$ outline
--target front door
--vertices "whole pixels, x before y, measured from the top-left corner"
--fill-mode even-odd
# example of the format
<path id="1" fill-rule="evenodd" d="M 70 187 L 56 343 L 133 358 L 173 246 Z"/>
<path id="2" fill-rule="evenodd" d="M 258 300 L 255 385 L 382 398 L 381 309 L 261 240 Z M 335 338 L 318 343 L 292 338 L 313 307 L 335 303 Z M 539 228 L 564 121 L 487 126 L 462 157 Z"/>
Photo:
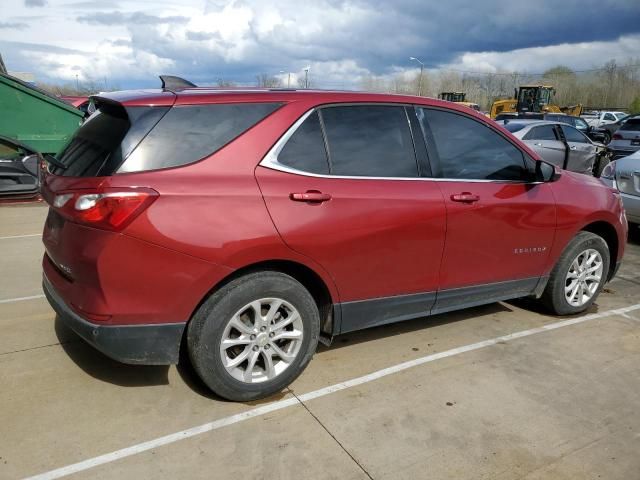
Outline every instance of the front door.
<path id="1" fill-rule="evenodd" d="M 429 154 L 444 198 L 447 211 L 447 233 L 440 275 L 440 287 L 434 313 L 484 303 L 491 299 L 513 298 L 531 293 L 548 268 L 548 259 L 553 241 L 556 224 L 555 204 L 550 185 L 532 182 L 527 163 L 534 161 L 524 157 L 523 152 L 499 132 L 468 116 L 440 110 L 419 108 L 417 112 L 429 145 Z"/>

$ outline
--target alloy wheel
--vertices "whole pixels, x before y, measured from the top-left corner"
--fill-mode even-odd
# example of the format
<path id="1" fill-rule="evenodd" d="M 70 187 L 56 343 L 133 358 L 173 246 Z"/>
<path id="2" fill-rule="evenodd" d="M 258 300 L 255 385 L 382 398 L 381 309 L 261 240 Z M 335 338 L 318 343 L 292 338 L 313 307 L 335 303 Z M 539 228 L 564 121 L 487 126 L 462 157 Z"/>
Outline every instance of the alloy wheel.
<path id="1" fill-rule="evenodd" d="M 252 384 L 271 380 L 278 376 L 289 367 L 299 354 L 303 338 L 303 322 L 298 310 L 285 300 L 277 298 L 263 298 L 251 302 L 236 312 L 228 322 L 223 333 L 220 348 L 220 354 L 223 366 L 230 375 L 241 382 Z"/>
<path id="2" fill-rule="evenodd" d="M 603 260 L 601 255 L 596 249 L 587 249 L 578 254 L 569 267 L 565 281 L 565 297 L 567 301 L 571 306 L 578 307 L 585 305 L 595 294 L 599 287 L 602 281 L 603 269 Z"/>

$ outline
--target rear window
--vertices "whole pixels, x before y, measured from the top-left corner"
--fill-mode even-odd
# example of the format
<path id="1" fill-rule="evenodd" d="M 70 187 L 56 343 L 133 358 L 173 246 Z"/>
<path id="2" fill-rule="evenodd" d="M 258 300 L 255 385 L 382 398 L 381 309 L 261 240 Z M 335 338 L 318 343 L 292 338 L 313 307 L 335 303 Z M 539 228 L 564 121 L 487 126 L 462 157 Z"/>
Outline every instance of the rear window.
<path id="1" fill-rule="evenodd" d="M 634 118 L 626 121 L 620 128 L 620 130 L 631 131 L 640 131 L 640 118 Z"/>
<path id="2" fill-rule="evenodd" d="M 503 125 L 503 127 L 509 131 L 513 133 L 521 130 L 526 127 L 526 124 L 521 123 L 517 123 L 509 122 Z"/>
<path id="3" fill-rule="evenodd" d="M 96 113 L 85 122 L 62 152 L 57 156 L 66 169 L 52 167 L 53 174 L 68 176 L 107 176 L 119 173 L 145 171 L 180 166 L 195 162 L 215 152 L 233 140 L 278 108 L 280 103 L 239 103 L 172 107 L 123 107 L 119 105 L 102 104 Z"/>

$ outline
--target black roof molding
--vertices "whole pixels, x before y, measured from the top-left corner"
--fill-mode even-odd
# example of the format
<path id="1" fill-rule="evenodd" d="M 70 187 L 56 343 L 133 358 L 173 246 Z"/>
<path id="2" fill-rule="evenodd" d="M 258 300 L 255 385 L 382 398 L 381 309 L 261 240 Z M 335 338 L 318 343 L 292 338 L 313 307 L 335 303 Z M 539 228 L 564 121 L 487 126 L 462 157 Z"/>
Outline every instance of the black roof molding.
<path id="1" fill-rule="evenodd" d="M 198 86 L 180 77 L 169 75 L 160 75 L 159 77 L 162 82 L 162 89 L 171 90 L 187 88 L 193 88 Z"/>

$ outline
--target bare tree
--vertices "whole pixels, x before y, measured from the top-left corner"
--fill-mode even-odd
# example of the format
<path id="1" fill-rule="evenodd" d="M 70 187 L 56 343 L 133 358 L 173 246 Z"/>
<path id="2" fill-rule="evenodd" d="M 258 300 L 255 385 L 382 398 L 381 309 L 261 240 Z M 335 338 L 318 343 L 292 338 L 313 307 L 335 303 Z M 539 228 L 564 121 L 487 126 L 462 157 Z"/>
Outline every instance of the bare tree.
<path id="1" fill-rule="evenodd" d="M 267 88 L 277 88 L 282 86 L 282 83 L 280 79 L 274 76 L 262 73 L 256 76 L 258 87 Z"/>

